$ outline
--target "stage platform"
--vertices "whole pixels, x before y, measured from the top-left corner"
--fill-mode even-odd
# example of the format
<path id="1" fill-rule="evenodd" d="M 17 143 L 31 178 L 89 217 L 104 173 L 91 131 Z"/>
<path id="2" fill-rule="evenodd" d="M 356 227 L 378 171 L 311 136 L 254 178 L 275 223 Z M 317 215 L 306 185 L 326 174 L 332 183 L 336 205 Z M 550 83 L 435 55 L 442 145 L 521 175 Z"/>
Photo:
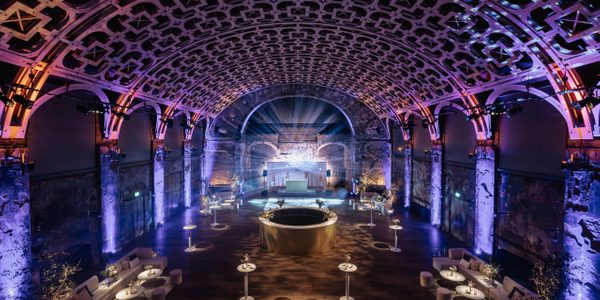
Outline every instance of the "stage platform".
<path id="1" fill-rule="evenodd" d="M 281 190 L 275 191 L 275 195 L 279 197 L 314 197 L 318 196 L 318 192 L 315 190 L 308 189 L 304 191 L 290 191 L 283 189 L 285 190 Z"/>

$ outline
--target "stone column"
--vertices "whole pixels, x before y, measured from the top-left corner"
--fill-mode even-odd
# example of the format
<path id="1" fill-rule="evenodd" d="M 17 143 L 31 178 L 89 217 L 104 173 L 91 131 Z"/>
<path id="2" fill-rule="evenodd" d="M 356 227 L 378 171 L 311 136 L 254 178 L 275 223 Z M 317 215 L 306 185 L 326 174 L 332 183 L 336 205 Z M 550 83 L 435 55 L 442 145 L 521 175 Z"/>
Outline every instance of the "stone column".
<path id="1" fill-rule="evenodd" d="M 240 182 L 239 189 L 239 193 L 243 195 L 245 191 L 244 190 L 244 185 L 246 178 L 247 174 L 246 173 L 246 144 L 244 141 L 240 141 L 239 144 L 239 163 L 240 167 L 239 178 Z"/>
<path id="2" fill-rule="evenodd" d="M 192 170 L 191 156 L 192 152 L 192 145 L 190 140 L 185 140 L 183 143 L 183 177 L 184 199 L 184 203 L 186 208 L 190 208 L 192 205 L 192 186 L 191 182 Z"/>
<path id="3" fill-rule="evenodd" d="M 413 151 L 412 146 L 409 141 L 405 141 L 404 152 L 404 207 L 406 208 L 410 207 L 411 198 L 412 184 L 412 169 Z"/>
<path id="4" fill-rule="evenodd" d="M 495 213 L 494 209 L 495 181 L 495 150 L 492 145 L 492 141 L 478 141 L 478 145 L 476 151 L 476 167 L 475 174 L 476 178 L 475 197 L 475 208 L 474 249 L 477 254 L 484 253 L 488 255 L 493 255 L 493 247 L 494 217 Z"/>
<path id="5" fill-rule="evenodd" d="M 565 171 L 565 187 L 564 242 L 564 249 L 566 257 L 566 267 L 564 299 L 598 299 L 600 288 L 600 235 L 600 140 L 593 141 L 572 141 L 570 146 L 567 150 L 567 167 Z"/>
<path id="6" fill-rule="evenodd" d="M 154 222 L 155 226 L 163 224 L 165 220 L 166 216 L 165 198 L 164 191 L 164 170 L 165 148 L 163 140 L 153 140 L 153 176 L 154 198 Z"/>
<path id="7" fill-rule="evenodd" d="M 442 145 L 439 141 L 435 141 L 431 148 L 431 187 L 430 194 L 431 212 L 431 217 L 430 221 L 432 226 L 437 226 L 441 224 L 442 196 L 442 175 L 443 149 Z"/>
<path id="8" fill-rule="evenodd" d="M 5 158 L 0 168 L 0 299 L 32 299 L 34 292 L 31 265 L 32 258 L 31 247 L 29 171 L 21 163 L 21 158 L 17 156 L 13 157 L 15 151 L 23 153 L 26 160 L 26 148 L 13 149 L 11 145 L 9 152 L 4 146 L 0 151 L 1 157 Z"/>
<path id="9" fill-rule="evenodd" d="M 119 221 L 120 206 L 119 199 L 119 168 L 120 150 L 116 140 L 103 140 L 98 145 L 100 181 L 102 220 L 103 253 L 114 253 L 120 250 L 119 231 L 120 226 Z"/>
<path id="10" fill-rule="evenodd" d="M 383 156 L 382 159 L 382 163 L 384 170 L 383 169 L 384 178 L 384 182 L 385 188 L 389 190 L 391 188 L 392 182 L 392 146 L 391 142 L 387 142 L 382 148 L 386 151 Z"/>

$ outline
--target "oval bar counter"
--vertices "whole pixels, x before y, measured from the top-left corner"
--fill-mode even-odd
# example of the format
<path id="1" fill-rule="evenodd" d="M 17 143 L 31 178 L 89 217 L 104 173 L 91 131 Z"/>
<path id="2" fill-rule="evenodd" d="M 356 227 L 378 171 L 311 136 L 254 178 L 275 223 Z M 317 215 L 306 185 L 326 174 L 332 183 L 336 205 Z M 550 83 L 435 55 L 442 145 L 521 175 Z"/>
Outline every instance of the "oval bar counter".
<path id="1" fill-rule="evenodd" d="M 308 207 L 290 207 L 277 209 L 270 211 L 271 217 L 267 218 L 263 216 L 259 217 L 260 223 L 260 236 L 261 244 L 269 251 L 280 254 L 293 255 L 313 255 L 323 253 L 331 250 L 335 245 L 335 224 L 337 220 L 337 215 L 331 212 L 327 212 L 321 209 Z"/>

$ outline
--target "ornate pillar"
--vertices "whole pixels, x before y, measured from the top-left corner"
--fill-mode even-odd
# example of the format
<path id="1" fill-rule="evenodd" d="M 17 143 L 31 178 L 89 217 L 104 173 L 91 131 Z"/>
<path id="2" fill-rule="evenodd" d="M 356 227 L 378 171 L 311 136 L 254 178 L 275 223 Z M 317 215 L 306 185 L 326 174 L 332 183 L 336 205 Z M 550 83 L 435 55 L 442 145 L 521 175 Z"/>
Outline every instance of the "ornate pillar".
<path id="1" fill-rule="evenodd" d="M 190 208 L 192 205 L 192 187 L 191 180 L 192 166 L 191 159 L 192 149 L 192 145 L 190 140 L 184 140 L 183 145 L 183 177 L 184 199 L 184 203 L 186 208 Z"/>
<path id="2" fill-rule="evenodd" d="M 383 147 L 385 150 L 384 156 L 382 158 L 384 181 L 385 188 L 389 190 L 391 188 L 392 182 L 392 146 L 391 142 L 388 141 Z"/>
<path id="3" fill-rule="evenodd" d="M 154 222 L 155 226 L 163 224 L 165 220 L 166 216 L 165 198 L 164 191 L 164 168 L 165 150 L 164 141 L 156 139 L 153 142 L 153 176 L 154 198 Z"/>
<path id="4" fill-rule="evenodd" d="M 478 141 L 478 145 L 476 151 L 476 162 L 475 179 L 476 183 L 475 192 L 475 227 L 474 249 L 477 254 L 482 253 L 489 255 L 493 255 L 493 239 L 494 223 L 495 207 L 494 202 L 495 188 L 495 152 L 492 141 Z"/>
<path id="5" fill-rule="evenodd" d="M 410 207 L 411 198 L 412 180 L 412 169 L 413 151 L 412 146 L 410 142 L 405 140 L 404 153 L 404 207 L 406 208 Z"/>
<path id="6" fill-rule="evenodd" d="M 240 194 L 244 194 L 244 184 L 246 181 L 246 142 L 241 140 L 238 144 L 239 152 L 239 159 L 240 171 L 238 174 L 240 177 L 240 188 L 239 192 Z"/>
<path id="7" fill-rule="evenodd" d="M 600 288 L 600 235 L 600 140 L 593 141 L 571 141 L 567 153 L 568 157 L 566 165 L 565 178 L 564 250 L 566 258 L 566 267 L 564 299 L 597 299 Z"/>
<path id="8" fill-rule="evenodd" d="M 119 195 L 119 168 L 120 150 L 117 144 L 117 140 L 102 140 L 98 145 L 100 181 L 102 220 L 103 253 L 114 253 L 120 250 L 119 233 L 119 214 L 120 210 Z"/>
<path id="9" fill-rule="evenodd" d="M 0 299 L 31 299 L 34 290 L 32 278 L 31 263 L 32 259 L 31 248 L 29 171 L 23 163 L 27 161 L 27 149 L 22 146 L 2 145 L 0 149 L 0 155 L 4 158 L 0 167 Z"/>
<path id="10" fill-rule="evenodd" d="M 443 151 L 443 146 L 439 141 L 435 141 L 431 148 L 431 188 L 430 193 L 431 213 L 431 217 L 430 221 L 432 226 L 437 226 L 441 224 L 442 196 L 442 173 Z"/>

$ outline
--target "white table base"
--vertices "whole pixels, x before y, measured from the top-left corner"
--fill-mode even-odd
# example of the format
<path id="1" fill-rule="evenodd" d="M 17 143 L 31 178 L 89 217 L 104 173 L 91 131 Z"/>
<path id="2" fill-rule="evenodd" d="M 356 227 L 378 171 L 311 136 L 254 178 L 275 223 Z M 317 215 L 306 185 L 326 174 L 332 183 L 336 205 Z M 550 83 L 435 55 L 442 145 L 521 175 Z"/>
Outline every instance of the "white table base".
<path id="1" fill-rule="evenodd" d="M 254 298 L 248 295 L 249 283 L 249 273 L 254 271 L 256 269 L 256 265 L 251 263 L 244 263 L 239 265 L 238 264 L 237 270 L 242 273 L 244 273 L 244 296 L 239 299 L 242 300 L 254 300 Z"/>
<path id="2" fill-rule="evenodd" d="M 346 277 L 345 296 L 340 297 L 340 300 L 354 300 L 354 298 L 349 296 L 350 286 L 350 274 L 354 272 L 358 269 L 356 265 L 349 263 L 343 263 L 338 265 L 338 268 L 345 273 Z"/>
<path id="3" fill-rule="evenodd" d="M 398 249 L 398 240 L 397 231 L 403 229 L 403 227 L 399 225 L 390 225 L 389 228 L 393 230 L 394 230 L 394 247 L 390 248 L 390 251 L 398 253 L 402 251 L 399 247 Z"/>

